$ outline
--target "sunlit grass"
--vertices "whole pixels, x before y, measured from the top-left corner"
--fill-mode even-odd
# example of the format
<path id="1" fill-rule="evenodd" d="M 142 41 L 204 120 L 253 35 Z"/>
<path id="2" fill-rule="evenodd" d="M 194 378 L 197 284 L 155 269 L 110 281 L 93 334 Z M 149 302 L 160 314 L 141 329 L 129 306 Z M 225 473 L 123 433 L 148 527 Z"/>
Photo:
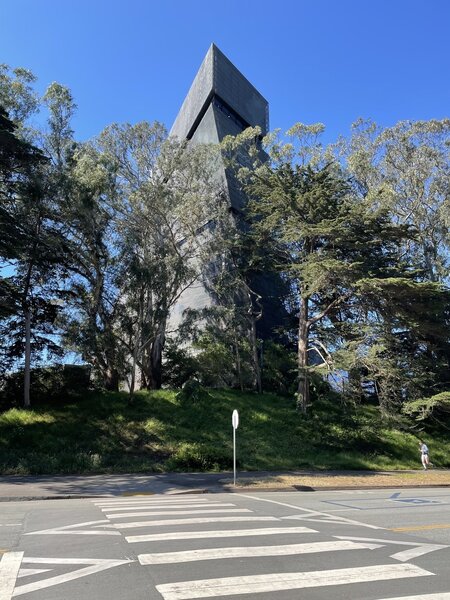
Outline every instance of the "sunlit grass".
<path id="1" fill-rule="evenodd" d="M 407 431 L 404 423 L 402 430 L 387 426 L 374 406 L 351 407 L 329 402 L 316 403 L 306 417 L 296 412 L 294 399 L 269 394 L 259 395 L 228 390 L 210 390 L 194 402 L 178 400 L 174 391 L 163 390 L 156 392 L 138 392 L 132 404 L 125 393 L 97 393 L 75 403 L 37 407 L 30 410 L 12 409 L 0 414 L 0 474 L 89 473 L 187 471 L 220 471 L 232 469 L 232 434 L 231 415 L 234 408 L 240 412 L 240 423 L 237 433 L 238 467 L 242 470 L 278 470 L 314 469 L 320 471 L 332 469 L 386 470 L 419 468 L 418 435 Z M 429 441 L 432 459 L 437 467 L 450 467 L 450 443 L 445 435 L 434 432 Z"/>

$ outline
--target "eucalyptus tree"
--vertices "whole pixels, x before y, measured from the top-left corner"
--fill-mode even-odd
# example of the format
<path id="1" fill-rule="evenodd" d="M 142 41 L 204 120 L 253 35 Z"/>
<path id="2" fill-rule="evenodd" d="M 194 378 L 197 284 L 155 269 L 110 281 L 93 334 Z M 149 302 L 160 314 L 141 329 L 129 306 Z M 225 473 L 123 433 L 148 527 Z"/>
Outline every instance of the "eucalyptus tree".
<path id="1" fill-rule="evenodd" d="M 130 390 L 134 389 L 137 369 L 140 374 L 142 387 L 157 388 L 161 387 L 162 357 L 170 315 L 183 292 L 199 279 L 220 191 L 217 175 L 216 154 L 212 148 L 201 146 L 192 147 L 168 137 L 163 125 L 143 122 L 135 125 L 111 125 L 98 138 L 98 146 L 115 169 L 117 190 L 117 230 L 121 240 L 123 261 L 129 266 L 123 279 L 124 289 L 122 300 L 121 342 L 128 352 L 131 361 Z"/>
<path id="2" fill-rule="evenodd" d="M 391 127 L 382 129 L 373 122 L 360 120 L 353 124 L 351 139 L 341 141 L 341 147 L 349 170 L 361 187 L 363 193 L 376 205 L 383 203 L 389 208 L 397 222 L 412 225 L 417 234 L 404 245 L 405 252 L 416 256 L 423 271 L 423 277 L 432 281 L 448 281 L 450 240 L 449 234 L 450 194 L 450 119 L 425 121 L 402 121 Z"/>
<path id="3" fill-rule="evenodd" d="M 6 64 L 0 64 L 0 105 L 9 114 L 9 119 L 13 122 L 19 137 L 23 138 L 24 134 L 27 130 L 27 123 L 29 118 L 39 111 L 40 99 L 38 94 L 33 86 L 37 79 L 35 75 L 29 70 L 21 67 L 13 68 Z"/>
<path id="4" fill-rule="evenodd" d="M 126 266 L 121 264 L 120 236 L 118 236 L 115 218 L 115 175 L 110 163 L 91 143 L 78 145 L 71 156 L 69 168 L 66 177 L 67 201 L 63 209 L 65 232 L 70 244 L 70 256 L 69 277 L 66 285 L 67 305 L 61 319 L 62 335 L 65 348 L 81 355 L 82 359 L 92 366 L 95 379 L 103 387 L 110 390 L 118 390 L 120 382 L 124 377 L 126 361 L 121 349 L 117 332 L 120 298 L 123 288 L 123 276 Z"/>

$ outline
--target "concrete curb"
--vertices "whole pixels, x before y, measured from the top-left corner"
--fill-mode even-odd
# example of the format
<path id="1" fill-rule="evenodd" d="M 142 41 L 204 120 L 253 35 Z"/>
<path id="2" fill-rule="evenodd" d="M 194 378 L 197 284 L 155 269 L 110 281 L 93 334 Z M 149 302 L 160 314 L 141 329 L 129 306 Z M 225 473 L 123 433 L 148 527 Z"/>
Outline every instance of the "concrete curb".
<path id="1" fill-rule="evenodd" d="M 91 493 L 46 495 L 22 496 L 6 496 L 0 497 L 0 502 L 11 502 L 34 501 L 53 500 L 82 499 L 107 498 L 111 499 L 118 498 L 129 498 L 146 496 L 161 495 L 170 496 L 196 494 L 241 493 L 248 493 L 303 492 L 307 493 L 312 492 L 366 490 L 403 489 L 434 488 L 450 488 L 450 484 L 410 484 L 412 485 L 376 486 L 364 486 L 364 485 L 340 487 L 338 486 L 314 486 L 316 487 L 302 486 L 272 487 L 217 487 L 171 491 L 170 493 L 159 492 L 155 492 L 151 494 L 138 492 L 131 494 Z"/>

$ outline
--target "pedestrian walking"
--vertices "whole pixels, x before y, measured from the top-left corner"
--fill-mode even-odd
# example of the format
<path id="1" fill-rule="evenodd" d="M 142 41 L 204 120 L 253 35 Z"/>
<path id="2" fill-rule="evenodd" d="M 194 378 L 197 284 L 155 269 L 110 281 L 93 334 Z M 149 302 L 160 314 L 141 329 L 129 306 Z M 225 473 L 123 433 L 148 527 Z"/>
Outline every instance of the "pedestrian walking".
<path id="1" fill-rule="evenodd" d="M 428 447 L 422 439 L 419 443 L 419 450 L 421 453 L 421 460 L 423 467 L 424 470 L 427 470 L 428 466 L 432 463 L 429 462 L 429 451 Z"/>

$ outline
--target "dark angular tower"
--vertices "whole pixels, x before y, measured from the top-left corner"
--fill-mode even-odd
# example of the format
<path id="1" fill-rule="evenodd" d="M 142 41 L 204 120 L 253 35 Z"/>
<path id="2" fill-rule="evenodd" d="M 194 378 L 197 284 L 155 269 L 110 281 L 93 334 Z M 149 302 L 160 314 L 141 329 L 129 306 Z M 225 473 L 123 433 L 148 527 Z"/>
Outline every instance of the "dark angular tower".
<path id="1" fill-rule="evenodd" d="M 268 103 L 256 89 L 238 70 L 213 43 L 205 57 L 186 97 L 171 130 L 170 135 L 189 140 L 193 143 L 218 143 L 227 135 L 236 135 L 249 127 L 259 126 L 264 136 L 268 130 Z M 239 211 L 245 202 L 245 197 L 237 188 L 230 174 L 224 172 L 230 203 L 235 210 Z"/>
<path id="2" fill-rule="evenodd" d="M 249 127 L 259 126 L 263 136 L 269 131 L 268 102 L 213 43 L 209 49 L 200 67 L 169 134 L 182 140 L 187 139 L 193 144 L 217 144 L 227 135 L 237 135 Z M 257 284 L 258 292 L 262 295 L 265 315 L 259 324 L 260 334 L 266 337 L 280 316 L 278 294 L 274 291 L 277 287 L 274 281 L 266 277 L 259 277 Z M 170 320 L 171 329 L 175 329 L 181 321 L 183 311 L 187 308 L 201 309 L 212 305 L 213 301 L 202 282 L 199 281 L 183 293 L 173 311 Z M 217 173 L 226 189 L 232 211 L 238 216 L 247 202 L 245 195 L 236 184 L 234 177 L 223 166 L 222 173 Z"/>

